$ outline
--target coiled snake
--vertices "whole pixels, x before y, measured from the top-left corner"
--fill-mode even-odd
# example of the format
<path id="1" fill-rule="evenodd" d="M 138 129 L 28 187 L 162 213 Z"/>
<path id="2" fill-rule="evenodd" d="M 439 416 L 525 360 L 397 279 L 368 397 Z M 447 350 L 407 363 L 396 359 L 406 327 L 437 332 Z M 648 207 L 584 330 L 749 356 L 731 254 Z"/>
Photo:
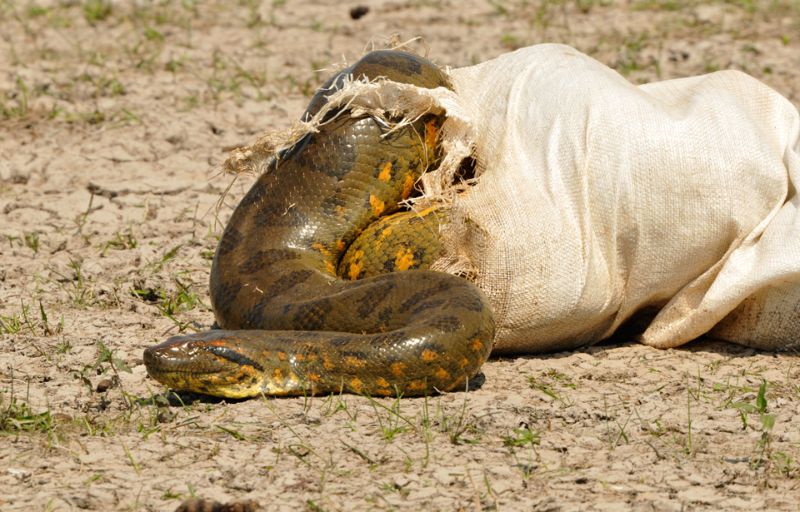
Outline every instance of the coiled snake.
<path id="1" fill-rule="evenodd" d="M 220 329 L 172 338 L 143 352 L 147 371 L 155 379 L 171 388 L 224 397 L 318 394 L 344 391 L 373 395 L 420 395 L 463 388 L 467 379 L 475 375 L 492 350 L 494 319 L 485 296 L 473 285 L 460 277 L 425 269 L 438 254 L 439 213 L 434 210 L 418 213 L 400 211 L 399 202 L 409 197 L 418 178 L 436 159 L 440 117 L 429 115 L 391 132 L 370 116 L 353 119 L 345 113 L 330 119 L 276 158 L 237 206 L 221 237 L 211 269 L 210 286 L 213 309 Z M 329 80 L 311 100 L 305 118 L 319 111 L 332 87 L 348 76 L 387 79 L 428 88 L 449 87 L 448 77 L 429 61 L 402 51 L 373 51 Z"/>

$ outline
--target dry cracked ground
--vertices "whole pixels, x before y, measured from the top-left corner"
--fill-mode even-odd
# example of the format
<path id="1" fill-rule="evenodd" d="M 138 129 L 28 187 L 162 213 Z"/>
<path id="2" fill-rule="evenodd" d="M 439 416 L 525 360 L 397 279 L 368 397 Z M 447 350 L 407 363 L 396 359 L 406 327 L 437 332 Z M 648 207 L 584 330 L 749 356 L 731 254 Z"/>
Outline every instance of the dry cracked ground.
<path id="1" fill-rule="evenodd" d="M 265 510 L 796 510 L 800 492 L 800 363 L 796 353 L 773 354 L 699 339 L 680 350 L 659 351 L 620 339 L 574 352 L 489 361 L 481 389 L 422 399 L 373 399 L 355 396 L 251 400 L 233 403 L 169 394 L 145 374 L 142 349 L 173 334 L 204 329 L 213 323 L 206 284 L 219 230 L 253 178 L 220 175 L 216 170 L 229 152 L 264 130 L 289 127 L 328 72 L 371 47 L 422 36 L 414 47 L 445 66 L 466 66 L 531 43 L 562 42 L 579 48 L 638 83 L 733 68 L 749 72 L 800 105 L 800 1 L 575 0 L 510 1 L 400 0 L 354 2 L 143 0 L 137 2 L 0 0 L 0 510 L 172 510 L 191 497 Z M 220 208 L 216 203 L 230 185 L 230 191 Z"/>

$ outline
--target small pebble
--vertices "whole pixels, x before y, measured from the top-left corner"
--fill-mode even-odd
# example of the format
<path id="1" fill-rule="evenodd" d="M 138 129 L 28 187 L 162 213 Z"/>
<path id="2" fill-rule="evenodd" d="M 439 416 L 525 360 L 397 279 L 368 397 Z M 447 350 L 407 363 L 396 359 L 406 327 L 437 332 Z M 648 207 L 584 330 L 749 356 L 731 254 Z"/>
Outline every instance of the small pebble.
<path id="1" fill-rule="evenodd" d="M 113 387 L 114 387 L 114 383 L 112 379 L 108 378 L 102 380 L 97 384 L 96 388 L 96 392 L 100 393 L 104 393 Z"/>
<path id="2" fill-rule="evenodd" d="M 369 7 L 361 5 L 350 9 L 350 16 L 353 20 L 357 20 L 366 15 L 369 11 Z"/>
<path id="3" fill-rule="evenodd" d="M 24 469 L 18 468 L 7 468 L 7 472 L 16 479 L 20 481 L 24 481 L 29 479 L 31 475 L 30 471 Z"/>
<path id="4" fill-rule="evenodd" d="M 160 423 L 166 423 L 170 422 L 176 418 L 177 414 L 169 409 L 165 409 L 158 412 L 157 417 L 157 421 Z"/>

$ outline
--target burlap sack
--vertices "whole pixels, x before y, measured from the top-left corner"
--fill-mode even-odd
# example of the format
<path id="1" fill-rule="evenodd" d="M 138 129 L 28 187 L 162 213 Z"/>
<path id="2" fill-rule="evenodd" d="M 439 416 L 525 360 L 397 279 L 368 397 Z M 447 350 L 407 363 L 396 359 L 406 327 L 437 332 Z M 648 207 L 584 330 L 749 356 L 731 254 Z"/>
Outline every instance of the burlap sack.
<path id="1" fill-rule="evenodd" d="M 800 343 L 800 219 L 797 189 L 800 179 L 800 115 L 785 98 L 753 78 L 735 70 L 635 87 L 611 69 L 567 46 L 538 44 L 472 67 L 452 70 L 455 92 L 442 89 L 431 91 L 390 83 L 349 83 L 336 102 L 350 104 L 356 115 L 365 111 L 388 119 L 401 113 L 410 118 L 430 109 L 447 111 L 444 140 L 448 155 L 440 169 L 425 177 L 425 202 L 448 202 L 452 213 L 451 224 L 441 232 L 449 252 L 434 268 L 455 272 L 467 271 L 493 302 L 498 328 L 495 352 L 538 352 L 572 348 L 603 339 L 638 312 L 646 309 L 658 311 L 640 341 L 656 347 L 674 347 L 705 334 L 760 348 L 787 348 Z M 452 183 L 461 159 L 472 154 L 477 161 L 476 178 L 470 187 Z"/>

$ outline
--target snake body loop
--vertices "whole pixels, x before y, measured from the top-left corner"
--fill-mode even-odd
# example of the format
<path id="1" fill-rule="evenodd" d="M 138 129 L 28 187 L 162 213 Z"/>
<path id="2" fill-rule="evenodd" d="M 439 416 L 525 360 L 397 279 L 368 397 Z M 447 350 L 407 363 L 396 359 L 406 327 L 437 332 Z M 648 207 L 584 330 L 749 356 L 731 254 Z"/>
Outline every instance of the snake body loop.
<path id="1" fill-rule="evenodd" d="M 475 286 L 458 277 L 425 269 L 440 251 L 437 239 L 438 212 L 400 212 L 397 204 L 408 197 L 421 174 L 437 159 L 436 139 L 442 118 L 429 114 L 412 124 L 389 132 L 371 116 L 353 119 L 345 113 L 334 117 L 291 147 L 258 179 L 235 210 L 220 240 L 212 267 L 210 282 L 212 304 L 220 329 L 173 338 L 145 350 L 144 359 L 149 375 L 174 389 L 227 397 L 314 394 L 346 391 L 374 395 L 421 395 L 464 388 L 465 380 L 475 375 L 491 350 L 495 327 L 488 301 Z M 375 51 L 330 79 L 311 100 L 305 115 L 308 119 L 326 102 L 326 94 L 349 75 L 371 79 L 384 78 L 428 88 L 450 85 L 447 78 L 435 65 L 419 57 L 399 51 Z"/>

